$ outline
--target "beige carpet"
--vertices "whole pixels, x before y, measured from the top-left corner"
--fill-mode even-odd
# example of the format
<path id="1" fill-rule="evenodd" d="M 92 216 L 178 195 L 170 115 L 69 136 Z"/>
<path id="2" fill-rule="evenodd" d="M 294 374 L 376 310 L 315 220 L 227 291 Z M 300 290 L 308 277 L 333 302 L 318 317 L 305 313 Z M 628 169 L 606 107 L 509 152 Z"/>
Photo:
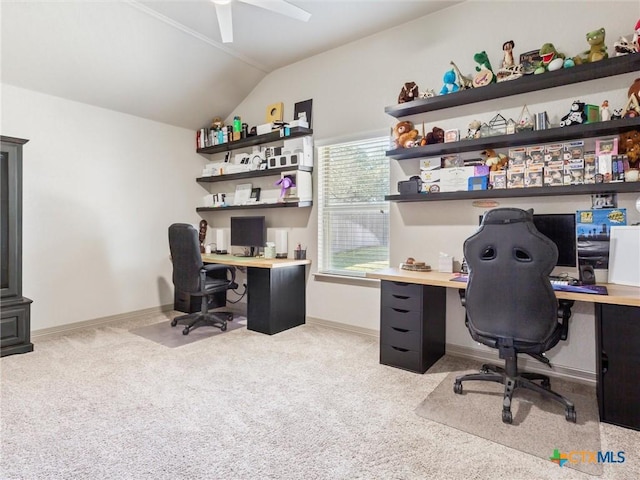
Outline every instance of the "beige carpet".
<path id="1" fill-rule="evenodd" d="M 471 381 L 463 383 L 463 395 L 458 395 L 453 392 L 454 378 L 460 375 L 479 371 L 473 368 L 468 370 L 451 372 L 416 409 L 416 413 L 420 416 L 547 460 L 553 455 L 556 448 L 561 454 L 573 451 L 600 452 L 601 446 L 597 402 L 595 388 L 555 378 L 551 379 L 552 389 L 574 402 L 577 414 L 577 424 L 565 421 L 563 406 L 534 392 L 519 388 L 514 395 L 512 407 L 513 425 L 502 423 L 501 416 L 504 385 L 492 382 Z M 570 467 L 592 475 L 602 475 L 603 467 L 596 463 L 574 463 L 566 462 L 563 468 Z"/>
<path id="2" fill-rule="evenodd" d="M 174 348 L 189 344 L 200 340 L 225 333 L 218 328 L 205 326 L 194 329 L 187 335 L 182 334 L 185 325 L 171 326 L 171 321 L 166 321 L 131 329 L 130 332 L 157 343 L 170 348 Z M 246 327 L 246 318 L 242 317 L 235 317 L 233 321 L 227 323 L 227 328 L 226 332 Z"/>

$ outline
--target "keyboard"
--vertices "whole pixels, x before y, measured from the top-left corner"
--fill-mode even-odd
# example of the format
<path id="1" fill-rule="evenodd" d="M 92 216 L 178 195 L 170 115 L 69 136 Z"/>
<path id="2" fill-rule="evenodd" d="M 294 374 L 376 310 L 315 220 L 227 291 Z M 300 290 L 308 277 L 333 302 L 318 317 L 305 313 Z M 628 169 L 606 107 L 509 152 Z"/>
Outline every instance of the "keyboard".
<path id="1" fill-rule="evenodd" d="M 601 285 L 572 285 L 570 280 L 567 280 L 559 278 L 550 278 L 550 282 L 554 291 L 564 291 L 569 292 L 602 295 L 608 295 L 608 291 L 606 287 Z M 468 275 L 456 275 L 449 281 L 468 282 Z"/>

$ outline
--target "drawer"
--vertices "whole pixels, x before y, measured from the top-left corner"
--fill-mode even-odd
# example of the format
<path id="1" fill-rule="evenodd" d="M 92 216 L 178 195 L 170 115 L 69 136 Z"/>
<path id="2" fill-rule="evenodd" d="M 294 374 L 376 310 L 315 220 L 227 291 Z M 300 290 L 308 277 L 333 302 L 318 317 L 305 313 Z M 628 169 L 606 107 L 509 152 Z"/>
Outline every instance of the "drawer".
<path id="1" fill-rule="evenodd" d="M 416 296 L 421 296 L 422 290 L 422 285 L 418 284 L 400 282 L 386 281 L 382 281 L 381 286 L 382 292 L 387 292 L 390 294 L 395 294 L 415 297 Z"/>
<path id="2" fill-rule="evenodd" d="M 383 306 L 381 309 L 381 329 L 384 325 L 409 330 L 421 331 L 422 321 L 422 312 L 418 310 L 409 310 L 399 309 Z"/>
<path id="3" fill-rule="evenodd" d="M 409 330 L 382 324 L 380 332 L 380 343 L 394 347 L 398 347 L 409 350 L 420 351 L 422 348 L 421 335 L 419 330 Z"/>
<path id="4" fill-rule="evenodd" d="M 390 346 L 385 344 L 380 344 L 380 363 L 383 364 L 419 373 L 424 373 L 421 367 L 420 353 L 417 351 Z"/>
<path id="5" fill-rule="evenodd" d="M 384 307 L 388 307 L 400 309 L 408 311 L 422 311 L 422 296 L 420 286 L 416 285 L 412 285 L 411 287 L 418 287 L 417 292 L 415 288 L 400 289 L 382 288 L 381 295 L 381 305 Z"/>

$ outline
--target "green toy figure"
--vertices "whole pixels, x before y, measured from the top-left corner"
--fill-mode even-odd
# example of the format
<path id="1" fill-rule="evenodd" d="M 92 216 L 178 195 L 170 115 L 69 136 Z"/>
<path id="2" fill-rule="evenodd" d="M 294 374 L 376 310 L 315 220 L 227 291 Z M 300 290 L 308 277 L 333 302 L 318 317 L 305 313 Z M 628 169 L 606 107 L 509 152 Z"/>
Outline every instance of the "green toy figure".
<path id="1" fill-rule="evenodd" d="M 542 59 L 539 65 L 534 72 L 534 74 L 540 74 L 549 71 L 557 70 L 563 67 L 565 58 L 564 54 L 558 52 L 552 43 L 546 43 L 539 49 L 539 55 Z"/>
<path id="2" fill-rule="evenodd" d="M 578 56 L 574 59 L 577 64 L 594 62 L 608 58 L 607 48 L 605 44 L 605 28 L 601 28 L 586 34 L 586 39 L 590 46 L 590 49 L 582 53 L 583 56 Z"/>
<path id="3" fill-rule="evenodd" d="M 475 68 L 478 73 L 474 76 L 473 83 L 473 87 L 479 87 L 484 86 L 490 83 L 496 83 L 496 78 L 494 73 L 486 51 L 482 51 L 474 55 L 474 61 L 479 64 Z"/>

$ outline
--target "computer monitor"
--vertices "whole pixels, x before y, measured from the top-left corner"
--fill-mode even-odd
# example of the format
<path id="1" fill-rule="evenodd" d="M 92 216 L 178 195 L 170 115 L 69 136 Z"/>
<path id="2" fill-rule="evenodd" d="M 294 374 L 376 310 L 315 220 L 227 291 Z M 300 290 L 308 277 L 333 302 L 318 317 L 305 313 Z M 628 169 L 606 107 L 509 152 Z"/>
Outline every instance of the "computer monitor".
<path id="1" fill-rule="evenodd" d="M 533 214 L 533 220 L 534 224 L 540 233 L 546 236 L 556 244 L 558 251 L 558 258 L 556 266 L 563 267 L 577 267 L 576 219 L 575 214 Z M 482 222 L 482 214 L 479 221 Z"/>
<path id="2" fill-rule="evenodd" d="M 248 248 L 251 256 L 255 256 L 259 248 L 265 247 L 266 239 L 266 225 L 265 216 L 245 216 L 241 217 L 231 217 L 230 222 L 231 229 L 230 238 L 230 245 Z"/>

